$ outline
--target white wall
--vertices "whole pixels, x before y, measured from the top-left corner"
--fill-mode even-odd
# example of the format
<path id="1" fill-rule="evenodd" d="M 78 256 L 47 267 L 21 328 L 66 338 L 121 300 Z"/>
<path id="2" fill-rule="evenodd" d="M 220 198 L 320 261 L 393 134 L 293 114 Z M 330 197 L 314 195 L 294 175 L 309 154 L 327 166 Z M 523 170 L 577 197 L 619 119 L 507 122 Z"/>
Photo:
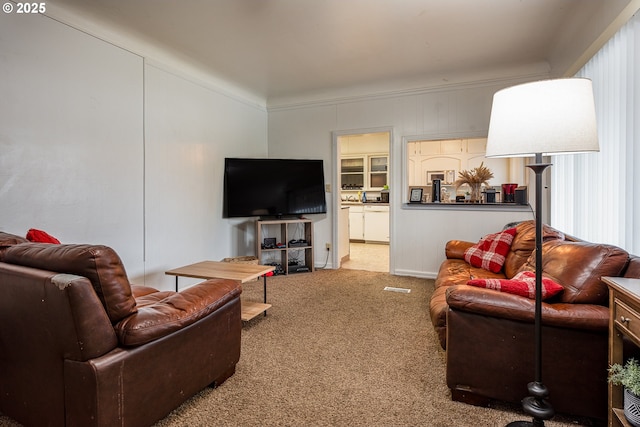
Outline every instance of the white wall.
<path id="1" fill-rule="evenodd" d="M 233 100 L 215 91 L 156 67 L 147 65 L 145 69 L 146 116 L 145 151 L 146 275 L 157 280 L 168 280 L 163 274 L 166 270 L 205 259 L 220 260 L 225 257 L 252 254 L 255 246 L 240 244 L 245 238 L 244 230 L 237 227 L 237 221 L 222 219 L 223 173 L 224 157 L 267 156 L 266 131 L 266 112 L 262 109 Z"/>
<path id="2" fill-rule="evenodd" d="M 282 106 L 269 109 L 269 152 L 284 156 L 291 153 L 305 153 L 325 160 L 326 181 L 330 182 L 336 173 L 336 164 L 333 156 L 332 133 L 358 133 L 383 128 L 392 128 L 392 146 L 390 151 L 391 223 L 390 266 L 392 273 L 430 277 L 435 275 L 444 255 L 444 242 L 452 238 L 477 241 L 482 235 L 499 230 L 507 221 L 531 218 L 531 214 L 522 212 L 510 214 L 463 212 L 454 216 L 431 210 L 401 210 L 401 192 L 393 190 L 402 188 L 403 158 L 402 142 L 404 137 L 419 136 L 425 139 L 437 139 L 487 135 L 493 93 L 499 89 L 544 76 L 529 76 L 525 78 L 421 91 L 405 95 L 373 97 L 350 100 L 325 101 L 313 104 Z M 332 242 L 334 250 L 339 242 L 333 239 L 333 209 L 338 203 L 339 192 L 327 193 L 329 214 L 317 222 L 315 228 L 316 251 L 314 259 L 323 259 L 324 242 Z"/>
<path id="3" fill-rule="evenodd" d="M 332 149 L 331 132 L 334 127 L 335 119 L 335 106 L 318 106 L 310 108 L 299 108 L 291 110 L 286 110 L 276 113 L 276 117 L 272 120 L 272 112 L 269 113 L 268 126 L 269 156 L 275 158 L 322 159 L 324 164 L 325 182 L 333 187 L 331 179 L 337 168 L 332 158 Z M 314 221 L 314 259 L 317 266 L 323 266 L 326 258 L 325 243 L 332 243 L 332 211 L 335 205 L 335 196 L 341 195 L 339 190 L 331 188 L 332 192 L 326 193 L 327 209 L 327 214 L 304 215 Z M 331 269 L 331 259 L 326 266 Z M 336 248 L 334 242 L 332 247 Z"/>
<path id="4" fill-rule="evenodd" d="M 173 288 L 173 279 L 163 274 L 166 269 L 205 259 L 216 259 L 245 253 L 254 244 L 244 231 L 245 223 L 222 219 L 222 160 L 228 156 L 265 156 L 267 152 L 267 117 L 265 108 L 228 95 L 171 69 L 127 50 L 127 46 L 117 46 L 42 15 L 0 14 L 0 185 L 0 230 L 22 235 L 31 227 L 44 229 L 65 243 L 97 243 L 111 245 L 121 256 L 131 280 L 165 289 Z"/>
<path id="5" fill-rule="evenodd" d="M 39 15 L 3 14 L 0 20 L 0 229 L 24 236 L 30 227 L 46 230 L 64 242 L 92 242 L 110 245 L 127 261 L 127 266 L 135 275 L 143 272 L 143 145 L 143 60 L 138 56 Z"/>

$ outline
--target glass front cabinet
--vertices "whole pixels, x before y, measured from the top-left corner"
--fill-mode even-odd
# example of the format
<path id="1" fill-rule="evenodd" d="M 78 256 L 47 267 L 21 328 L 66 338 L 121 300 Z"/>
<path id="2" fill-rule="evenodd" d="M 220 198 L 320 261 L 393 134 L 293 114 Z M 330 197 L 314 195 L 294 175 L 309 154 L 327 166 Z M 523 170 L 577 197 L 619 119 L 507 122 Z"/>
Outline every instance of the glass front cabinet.
<path id="1" fill-rule="evenodd" d="M 343 190 L 381 190 L 384 186 L 388 184 L 388 155 L 369 155 L 357 157 L 343 157 L 341 160 L 341 185 Z"/>
<path id="2" fill-rule="evenodd" d="M 369 159 L 369 184 L 370 188 L 381 189 L 388 184 L 388 156 L 370 156 Z"/>
<path id="3" fill-rule="evenodd" d="M 363 189 L 364 185 L 365 172 L 364 167 L 365 163 L 363 157 L 359 157 L 355 158 L 341 158 L 341 181 L 342 189 L 353 190 L 359 190 Z"/>

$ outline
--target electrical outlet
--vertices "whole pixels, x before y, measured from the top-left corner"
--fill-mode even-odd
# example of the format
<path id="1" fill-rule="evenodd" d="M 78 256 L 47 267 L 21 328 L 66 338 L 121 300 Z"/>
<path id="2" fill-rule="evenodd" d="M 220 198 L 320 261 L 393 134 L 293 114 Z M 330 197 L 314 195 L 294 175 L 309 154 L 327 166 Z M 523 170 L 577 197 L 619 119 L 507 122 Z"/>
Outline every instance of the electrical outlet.
<path id="1" fill-rule="evenodd" d="M 331 250 L 331 245 L 330 243 L 326 243 L 326 249 L 327 251 Z"/>

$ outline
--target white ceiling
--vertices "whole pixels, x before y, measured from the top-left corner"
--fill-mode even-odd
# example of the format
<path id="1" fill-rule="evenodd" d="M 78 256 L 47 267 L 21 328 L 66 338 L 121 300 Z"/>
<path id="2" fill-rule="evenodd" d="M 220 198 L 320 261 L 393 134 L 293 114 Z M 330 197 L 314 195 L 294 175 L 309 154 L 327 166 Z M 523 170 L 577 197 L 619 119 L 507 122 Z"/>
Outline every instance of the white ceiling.
<path id="1" fill-rule="evenodd" d="M 512 75 L 539 75 L 543 73 L 555 78 L 565 73 L 631 0 L 50 0 L 47 4 L 85 20 L 112 28 L 112 33 L 152 45 L 272 105 L 296 98 L 375 93 L 496 78 Z"/>

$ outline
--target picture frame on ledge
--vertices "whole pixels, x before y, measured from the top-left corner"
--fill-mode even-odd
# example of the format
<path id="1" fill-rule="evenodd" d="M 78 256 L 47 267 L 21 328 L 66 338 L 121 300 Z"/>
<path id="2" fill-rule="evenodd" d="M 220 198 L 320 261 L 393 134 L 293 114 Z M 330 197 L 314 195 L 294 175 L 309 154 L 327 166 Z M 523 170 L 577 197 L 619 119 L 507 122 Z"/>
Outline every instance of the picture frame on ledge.
<path id="1" fill-rule="evenodd" d="M 410 191 L 410 197 L 409 202 L 412 203 L 420 203 L 422 202 L 423 190 L 422 188 L 411 188 Z"/>

